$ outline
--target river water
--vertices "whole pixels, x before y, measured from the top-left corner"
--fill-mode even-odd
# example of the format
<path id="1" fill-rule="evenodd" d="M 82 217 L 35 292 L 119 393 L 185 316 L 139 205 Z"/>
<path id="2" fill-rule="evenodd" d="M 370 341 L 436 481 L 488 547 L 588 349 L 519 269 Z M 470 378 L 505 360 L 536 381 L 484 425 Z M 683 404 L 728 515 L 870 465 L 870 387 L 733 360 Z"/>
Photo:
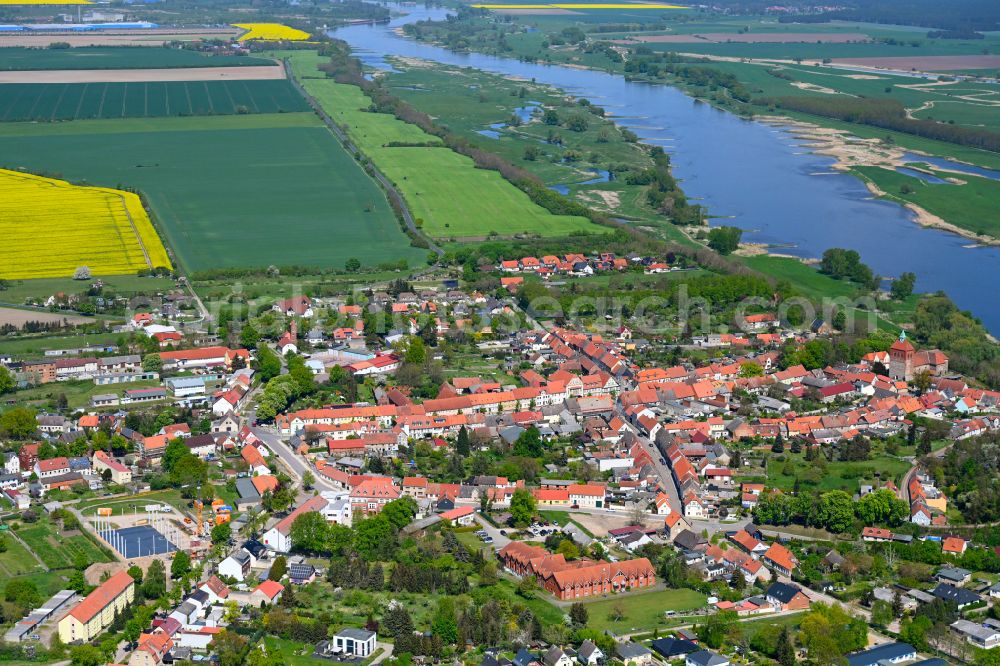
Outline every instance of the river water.
<path id="1" fill-rule="evenodd" d="M 674 172 L 688 197 L 705 205 L 717 224 L 731 224 L 745 229 L 744 240 L 783 245 L 782 252 L 804 257 L 818 257 L 829 247 L 853 248 L 879 275 L 896 276 L 907 270 L 916 273 L 918 291 L 945 291 L 961 308 L 973 311 L 994 334 L 1000 333 L 1000 305 L 995 280 L 1000 282 L 1000 247 L 970 247 L 970 241 L 957 235 L 916 225 L 911 212 L 894 203 L 874 200 L 860 179 L 831 170 L 834 159 L 812 154 L 785 129 L 740 118 L 697 101 L 669 86 L 629 82 L 619 75 L 555 65 L 534 64 L 477 53 L 457 53 L 400 36 L 392 29 L 423 19 L 441 20 L 447 10 L 407 5 L 405 16 L 396 17 L 387 25 L 360 25 L 341 28 L 330 34 L 351 44 L 357 57 L 374 68 L 387 69 L 386 56 L 412 57 L 514 77 L 522 77 L 554 86 L 603 106 L 618 124 L 635 132 L 645 143 L 662 146 L 671 156 Z"/>

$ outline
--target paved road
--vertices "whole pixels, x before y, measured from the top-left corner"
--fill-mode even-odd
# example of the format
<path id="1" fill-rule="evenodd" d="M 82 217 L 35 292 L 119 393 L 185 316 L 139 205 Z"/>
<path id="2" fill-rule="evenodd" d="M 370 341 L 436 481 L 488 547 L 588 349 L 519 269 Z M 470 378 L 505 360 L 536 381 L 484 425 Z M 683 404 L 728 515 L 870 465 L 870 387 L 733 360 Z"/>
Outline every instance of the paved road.
<path id="1" fill-rule="evenodd" d="M 662 490 L 668 495 L 671 511 L 683 515 L 683 510 L 677 487 L 674 481 L 672 473 L 667 465 L 660 462 L 662 455 L 653 442 L 651 442 L 648 438 L 636 433 L 638 440 L 645 451 L 651 457 L 653 466 L 656 471 L 659 478 L 659 484 Z M 621 412 L 619 416 L 627 422 L 627 420 Z"/>
<path id="2" fill-rule="evenodd" d="M 485 546 L 487 545 L 495 550 L 499 550 L 505 547 L 511 540 L 507 537 L 500 534 L 500 529 L 491 524 L 481 515 L 478 512 L 474 514 L 476 520 L 479 524 L 494 540 L 492 544 L 482 544 Z"/>
<path id="3" fill-rule="evenodd" d="M 393 653 L 394 645 L 389 643 L 377 642 L 376 645 L 376 649 L 381 649 L 384 651 L 372 661 L 370 666 L 375 666 L 387 659 L 391 657 Z"/>
<path id="4" fill-rule="evenodd" d="M 265 444 L 268 448 L 281 462 L 295 481 L 301 485 L 302 477 L 306 471 L 311 471 L 315 479 L 314 486 L 319 490 L 337 490 L 326 478 L 312 470 L 304 458 L 293 451 L 290 445 L 286 442 L 271 429 L 258 426 L 251 429 Z"/>

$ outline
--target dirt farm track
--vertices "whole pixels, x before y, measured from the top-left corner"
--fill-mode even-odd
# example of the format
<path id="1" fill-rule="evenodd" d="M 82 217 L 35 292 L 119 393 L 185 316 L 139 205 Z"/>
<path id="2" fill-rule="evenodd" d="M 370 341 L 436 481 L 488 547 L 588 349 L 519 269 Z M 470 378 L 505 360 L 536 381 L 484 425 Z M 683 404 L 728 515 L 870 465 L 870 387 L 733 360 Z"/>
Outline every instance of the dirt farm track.
<path id="1" fill-rule="evenodd" d="M 94 320 L 83 317 L 66 314 L 31 310 L 27 310 L 12 308 L 0 307 L 0 325 L 4 325 L 9 324 L 19 328 L 29 321 L 34 321 L 48 323 L 58 323 L 66 320 L 73 324 L 89 323 Z"/>
<path id="2" fill-rule="evenodd" d="M 836 58 L 832 61 L 836 64 L 844 64 L 875 68 L 901 70 L 912 70 L 929 72 L 1000 68 L 1000 55 L 945 55 L 941 56 L 876 57 L 852 58 Z"/>

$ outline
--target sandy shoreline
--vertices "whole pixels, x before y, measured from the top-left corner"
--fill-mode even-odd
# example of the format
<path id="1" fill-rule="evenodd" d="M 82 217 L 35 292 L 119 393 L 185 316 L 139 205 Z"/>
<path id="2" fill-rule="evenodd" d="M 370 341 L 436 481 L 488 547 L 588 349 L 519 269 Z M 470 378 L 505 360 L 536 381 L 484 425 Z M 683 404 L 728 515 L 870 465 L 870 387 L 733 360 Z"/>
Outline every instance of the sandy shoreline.
<path id="1" fill-rule="evenodd" d="M 788 129 L 793 136 L 810 141 L 805 146 L 812 153 L 832 157 L 836 160 L 832 168 L 846 173 L 856 166 L 872 166 L 894 169 L 907 163 L 903 156 L 907 153 L 923 154 L 919 151 L 906 149 L 893 145 L 886 145 L 877 139 L 861 139 L 844 130 L 823 127 L 814 124 L 778 116 L 757 116 L 755 120 Z M 939 229 L 970 239 L 981 245 L 1000 245 L 1000 239 L 976 233 L 948 222 L 916 204 L 892 197 L 868 180 L 862 179 L 871 193 L 878 197 L 888 197 L 913 212 L 915 220 L 920 226 Z M 968 175 L 957 171 L 936 168 L 935 170 L 960 175 Z"/>

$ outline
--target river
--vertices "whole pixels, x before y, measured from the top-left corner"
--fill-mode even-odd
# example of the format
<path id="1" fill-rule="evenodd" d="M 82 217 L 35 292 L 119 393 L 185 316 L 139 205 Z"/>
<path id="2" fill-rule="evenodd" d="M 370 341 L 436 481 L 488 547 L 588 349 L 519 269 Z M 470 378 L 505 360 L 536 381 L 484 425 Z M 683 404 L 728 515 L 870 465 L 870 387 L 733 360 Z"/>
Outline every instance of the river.
<path id="1" fill-rule="evenodd" d="M 555 86 L 604 107 L 619 125 L 629 128 L 648 144 L 662 146 L 670 153 L 675 174 L 689 198 L 705 205 L 716 223 L 742 227 L 745 241 L 780 244 L 784 253 L 805 257 L 818 257 L 829 247 L 853 248 L 879 275 L 896 276 L 907 270 L 916 273 L 918 291 L 945 291 L 961 308 L 973 311 L 995 335 L 1000 333 L 1000 311 L 993 281 L 1000 279 L 1000 247 L 969 247 L 971 241 L 949 232 L 917 226 L 910 211 L 894 203 L 875 200 L 859 179 L 832 170 L 833 158 L 812 154 L 784 128 L 744 119 L 697 101 L 671 86 L 626 81 L 623 76 L 556 65 L 535 64 L 478 53 L 459 53 L 399 36 L 393 29 L 412 21 L 444 19 L 447 10 L 422 6 L 405 6 L 406 15 L 396 17 L 387 25 L 357 25 L 338 29 L 330 34 L 349 43 L 362 61 L 375 68 L 388 69 L 385 56 L 412 57 L 514 77 L 520 77 Z"/>

